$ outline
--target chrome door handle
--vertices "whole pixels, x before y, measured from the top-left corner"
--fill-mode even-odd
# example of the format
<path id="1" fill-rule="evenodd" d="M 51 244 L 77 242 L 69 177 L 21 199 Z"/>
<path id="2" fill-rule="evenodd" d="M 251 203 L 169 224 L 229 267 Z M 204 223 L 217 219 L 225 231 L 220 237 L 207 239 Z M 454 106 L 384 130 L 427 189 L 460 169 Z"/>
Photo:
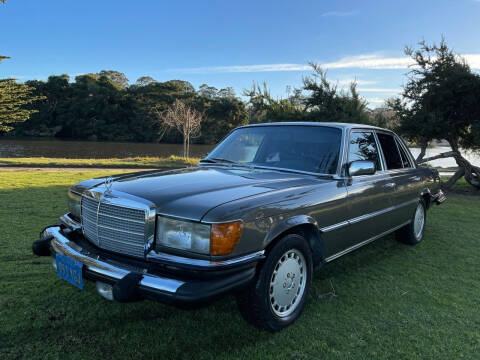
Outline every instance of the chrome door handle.
<path id="1" fill-rule="evenodd" d="M 389 182 L 391 183 L 386 183 L 384 186 L 384 187 L 389 188 L 394 188 L 396 184 L 393 182 Z"/>

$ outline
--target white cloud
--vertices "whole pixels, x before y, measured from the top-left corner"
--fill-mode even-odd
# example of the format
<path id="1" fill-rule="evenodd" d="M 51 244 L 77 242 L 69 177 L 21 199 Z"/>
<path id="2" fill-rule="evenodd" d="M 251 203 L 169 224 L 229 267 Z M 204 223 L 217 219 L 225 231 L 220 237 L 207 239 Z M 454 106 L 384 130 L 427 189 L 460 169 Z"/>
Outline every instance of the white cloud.
<path id="1" fill-rule="evenodd" d="M 351 16 L 356 14 L 356 11 L 330 11 L 322 14 L 320 15 L 323 17 L 344 17 Z"/>
<path id="2" fill-rule="evenodd" d="M 408 68 L 413 62 L 410 58 L 406 57 L 384 57 L 379 54 L 366 54 L 360 55 L 350 56 L 344 57 L 337 61 L 326 63 L 320 64 L 324 68 L 330 69 L 351 68 L 380 69 L 399 69 Z"/>
<path id="3" fill-rule="evenodd" d="M 384 100 L 386 99 L 375 97 L 371 98 L 366 98 L 366 100 L 368 103 L 377 104 L 382 104 L 386 101 Z"/>
<path id="4" fill-rule="evenodd" d="M 338 85 L 343 86 L 348 86 L 353 82 L 354 82 L 358 85 L 372 85 L 378 83 L 375 81 L 364 80 L 360 80 L 353 78 L 349 79 L 341 79 L 337 80 Z"/>
<path id="5" fill-rule="evenodd" d="M 341 58 L 337 61 L 331 62 L 321 63 L 320 66 L 325 69 L 341 69 L 350 68 L 373 69 L 407 69 L 414 64 L 413 60 L 407 56 L 399 57 L 386 57 L 379 53 L 367 54 L 351 56 Z M 307 64 L 300 64 L 285 63 L 281 64 L 268 64 L 221 66 L 205 67 L 171 69 L 165 70 L 168 72 L 193 73 L 197 74 L 218 73 L 242 73 L 265 72 L 279 72 L 302 71 L 308 71 L 312 68 Z M 480 69 L 480 54 L 467 54 L 462 55 L 473 69 Z"/>
<path id="6" fill-rule="evenodd" d="M 364 88 L 360 87 L 356 89 L 361 92 L 371 92 L 388 93 L 400 93 L 402 90 L 398 88 Z"/>
<path id="7" fill-rule="evenodd" d="M 189 73 L 197 73 L 201 74 L 208 73 L 233 73 L 256 72 L 273 72 L 296 71 L 306 71 L 311 69 L 310 65 L 304 64 L 263 64 L 259 65 L 245 65 L 223 66 L 203 67 L 191 68 L 169 69 L 168 71 L 176 72 Z"/>
<path id="8" fill-rule="evenodd" d="M 337 61 L 321 64 L 322 67 L 326 69 L 354 68 L 375 69 L 406 69 L 414 65 L 414 61 L 410 58 L 405 56 L 403 57 L 385 57 L 378 53 L 368 54 L 344 57 Z M 461 55 L 473 69 L 480 69 L 480 54 L 465 54 Z"/>

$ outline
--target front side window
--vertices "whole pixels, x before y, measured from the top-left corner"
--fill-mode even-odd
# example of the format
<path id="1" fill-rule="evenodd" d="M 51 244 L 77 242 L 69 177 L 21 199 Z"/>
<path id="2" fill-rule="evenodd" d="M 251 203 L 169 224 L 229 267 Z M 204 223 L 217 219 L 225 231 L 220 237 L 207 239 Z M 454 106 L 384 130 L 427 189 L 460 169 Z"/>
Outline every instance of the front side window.
<path id="1" fill-rule="evenodd" d="M 388 134 L 382 133 L 377 133 L 378 138 L 385 158 L 386 165 L 388 170 L 403 168 L 402 160 L 393 136 Z"/>
<path id="2" fill-rule="evenodd" d="M 377 170 L 381 169 L 377 146 L 373 132 L 365 131 L 355 131 L 350 134 L 349 145 L 349 151 L 348 162 L 350 163 L 354 161 L 364 160 L 373 161 L 375 164 Z"/>
<path id="3" fill-rule="evenodd" d="M 248 165 L 281 168 L 327 174 L 335 174 L 338 165 L 342 133 L 340 129 L 325 126 L 314 126 L 281 125 L 277 126 L 258 126 L 241 128 L 234 131 L 217 146 L 203 161 L 233 162 Z"/>

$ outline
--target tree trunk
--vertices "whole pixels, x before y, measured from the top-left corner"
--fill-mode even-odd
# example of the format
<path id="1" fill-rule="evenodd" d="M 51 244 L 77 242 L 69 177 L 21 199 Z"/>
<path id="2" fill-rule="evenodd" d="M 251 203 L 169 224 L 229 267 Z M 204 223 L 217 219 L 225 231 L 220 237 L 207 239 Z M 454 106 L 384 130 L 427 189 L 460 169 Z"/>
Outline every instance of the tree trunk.
<path id="1" fill-rule="evenodd" d="M 186 158 L 187 158 L 187 138 L 184 134 L 183 139 L 183 157 Z"/>
<path id="2" fill-rule="evenodd" d="M 421 150 L 419 155 L 418 156 L 416 160 L 417 163 L 421 163 L 426 153 L 426 150 L 428 146 L 428 141 L 422 141 L 420 145 L 420 150 Z"/>
<path id="3" fill-rule="evenodd" d="M 450 151 L 448 152 L 442 153 L 438 155 L 426 158 L 421 159 L 420 161 L 418 160 L 417 159 L 417 163 L 425 163 L 429 161 L 435 160 L 441 158 L 454 157 L 460 153 L 454 151 Z"/>
<path id="4" fill-rule="evenodd" d="M 442 189 L 444 189 L 446 190 L 451 188 L 460 178 L 464 176 L 465 172 L 465 169 L 461 167 L 449 178 L 450 179 L 446 182 L 442 182 L 441 185 Z"/>
<path id="5" fill-rule="evenodd" d="M 453 156 L 456 162 L 461 169 L 463 167 L 465 180 L 471 185 L 477 189 L 480 189 L 480 168 L 472 165 L 469 161 L 464 158 L 459 151 L 458 143 L 457 139 L 447 139 L 453 151 L 455 151 L 457 154 Z M 453 182 L 451 185 L 455 184 Z"/>

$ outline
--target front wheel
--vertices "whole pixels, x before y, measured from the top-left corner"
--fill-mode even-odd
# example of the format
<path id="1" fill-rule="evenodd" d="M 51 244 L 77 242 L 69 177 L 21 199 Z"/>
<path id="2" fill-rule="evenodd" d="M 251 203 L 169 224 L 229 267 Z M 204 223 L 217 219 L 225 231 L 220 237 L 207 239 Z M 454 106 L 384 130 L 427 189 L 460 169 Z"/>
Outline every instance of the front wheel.
<path id="1" fill-rule="evenodd" d="M 419 243 L 423 238 L 426 221 L 426 206 L 425 202 L 422 198 L 418 203 L 410 223 L 404 227 L 398 230 L 395 235 L 398 240 L 404 243 L 411 245 L 415 245 Z"/>
<path id="2" fill-rule="evenodd" d="M 307 242 L 302 236 L 295 234 L 289 234 L 281 239 L 270 251 L 254 283 L 237 295 L 237 304 L 242 315 L 247 321 L 256 326 L 271 331 L 278 331 L 288 326 L 298 318 L 303 310 L 312 281 L 313 266 L 311 250 Z"/>

